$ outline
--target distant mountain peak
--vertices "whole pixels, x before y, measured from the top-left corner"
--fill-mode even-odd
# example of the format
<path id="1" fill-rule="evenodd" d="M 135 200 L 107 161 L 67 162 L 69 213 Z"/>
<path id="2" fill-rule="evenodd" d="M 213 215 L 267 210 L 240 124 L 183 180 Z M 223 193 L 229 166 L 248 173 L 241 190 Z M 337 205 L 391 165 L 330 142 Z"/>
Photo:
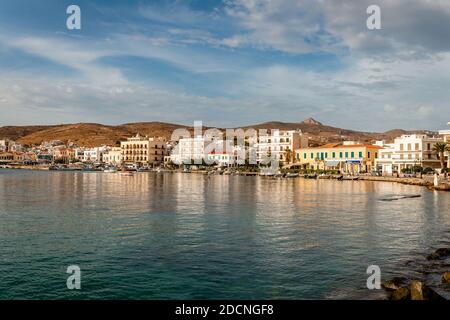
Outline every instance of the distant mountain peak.
<path id="1" fill-rule="evenodd" d="M 316 125 L 322 125 L 322 123 L 318 121 L 311 117 L 309 118 L 308 118 L 302 121 L 304 122 L 301 122 L 305 124 Z"/>

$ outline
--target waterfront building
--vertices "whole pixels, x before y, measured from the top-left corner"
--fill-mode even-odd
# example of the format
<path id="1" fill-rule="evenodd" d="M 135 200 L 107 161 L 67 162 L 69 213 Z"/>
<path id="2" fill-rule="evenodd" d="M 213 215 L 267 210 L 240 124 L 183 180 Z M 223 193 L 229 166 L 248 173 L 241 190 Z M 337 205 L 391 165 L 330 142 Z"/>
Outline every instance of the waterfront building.
<path id="1" fill-rule="evenodd" d="M 224 141 L 220 139 L 215 141 L 210 137 L 199 136 L 194 137 L 190 138 L 183 138 L 179 139 L 178 144 L 173 148 L 171 156 L 171 161 L 178 165 L 183 164 L 189 164 L 193 163 L 198 164 L 202 164 L 209 153 L 215 151 L 220 152 L 225 150 L 224 145 Z M 210 144 L 214 144 L 213 146 Z"/>
<path id="2" fill-rule="evenodd" d="M 440 162 L 437 155 L 432 150 L 435 143 L 444 141 L 443 138 L 434 137 L 423 134 L 413 134 L 409 135 L 403 135 L 400 137 L 396 138 L 392 144 L 386 144 L 384 149 L 378 153 L 379 155 L 376 160 L 376 165 L 378 170 L 382 171 L 383 174 L 401 173 L 402 169 L 411 168 L 415 166 L 419 166 L 425 168 L 429 167 L 433 169 L 437 169 L 440 168 Z"/>
<path id="3" fill-rule="evenodd" d="M 1 140 L 0 141 L 0 152 L 4 152 L 7 151 L 8 141 L 7 139 L 3 139 Z"/>
<path id="4" fill-rule="evenodd" d="M 106 151 L 106 147 L 96 147 L 94 148 L 85 148 L 82 152 L 81 162 L 95 163 L 98 163 L 102 161 L 102 156 L 105 151 Z"/>
<path id="5" fill-rule="evenodd" d="M 270 130 L 267 135 L 261 134 L 258 136 L 258 140 L 254 146 L 256 149 L 256 159 L 257 163 L 264 163 L 266 158 L 269 157 L 278 161 L 286 164 L 294 162 L 295 154 L 295 150 L 308 147 L 308 138 L 299 130 Z"/>
<path id="6" fill-rule="evenodd" d="M 38 164 L 48 164 L 53 162 L 53 155 L 49 153 L 45 152 L 39 152 L 41 153 L 36 154 L 36 160 Z"/>
<path id="7" fill-rule="evenodd" d="M 12 140 L 8 139 L 4 139 L 0 140 L 0 151 L 7 152 L 23 152 L 24 150 L 24 148 L 19 144 Z"/>
<path id="8" fill-rule="evenodd" d="M 331 143 L 318 147 L 301 148 L 296 150 L 296 162 L 302 167 L 306 169 L 338 170 L 343 173 L 356 174 L 354 173 L 371 172 L 375 167 L 375 160 L 381 147 L 376 145 L 362 144 L 355 142 L 346 142 L 344 143 Z"/>
<path id="9" fill-rule="evenodd" d="M 8 151 L 6 152 L 0 152 L 0 164 L 19 163 L 19 164 L 32 163 L 36 161 L 36 159 L 32 153 L 18 152 L 12 151 Z"/>
<path id="10" fill-rule="evenodd" d="M 122 161 L 126 164 L 136 164 L 139 166 L 148 166 L 146 165 L 154 166 L 163 163 L 164 157 L 167 153 L 166 148 L 166 139 L 162 137 L 154 137 L 150 138 L 146 136 L 144 137 L 137 134 L 136 136 L 129 138 L 125 141 L 121 141 L 121 149 Z"/>
<path id="11" fill-rule="evenodd" d="M 208 163 L 213 163 L 219 166 L 220 167 L 231 167 L 237 165 L 237 157 L 234 153 L 226 152 L 212 152 L 207 155 Z"/>
<path id="12" fill-rule="evenodd" d="M 443 138 L 444 142 L 447 142 L 450 146 L 450 130 L 440 130 L 439 133 Z M 450 155 L 447 151 L 446 157 L 447 159 L 447 168 L 450 168 Z M 449 127 L 450 126 L 450 122 L 448 122 Z"/>
<path id="13" fill-rule="evenodd" d="M 14 162 L 14 154 L 11 152 L 0 152 L 0 164 L 7 164 L 13 162 Z"/>
<path id="14" fill-rule="evenodd" d="M 120 165 L 122 162 L 122 149 L 119 147 L 113 147 L 105 152 L 102 156 L 102 162 L 103 162 L 110 165 Z"/>
<path id="15" fill-rule="evenodd" d="M 68 148 L 64 146 L 59 146 L 54 148 L 54 152 L 53 156 L 55 161 L 60 161 L 65 163 L 69 163 L 75 160 L 75 156 L 76 152 L 74 148 Z"/>

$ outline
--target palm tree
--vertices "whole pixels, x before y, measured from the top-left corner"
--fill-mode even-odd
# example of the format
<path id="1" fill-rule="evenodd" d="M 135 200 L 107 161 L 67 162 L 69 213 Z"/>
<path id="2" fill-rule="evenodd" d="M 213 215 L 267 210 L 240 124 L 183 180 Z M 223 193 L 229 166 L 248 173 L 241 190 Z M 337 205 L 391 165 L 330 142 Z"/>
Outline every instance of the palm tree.
<path id="1" fill-rule="evenodd" d="M 291 163 L 293 157 L 292 156 L 293 152 L 291 151 L 289 147 L 287 147 L 285 151 L 285 155 L 286 163 L 289 164 Z"/>
<path id="2" fill-rule="evenodd" d="M 450 145 L 444 142 L 439 142 L 433 145 L 432 151 L 438 154 L 441 166 L 441 172 L 444 172 L 446 175 L 446 170 L 445 155 L 444 157 L 445 152 L 450 152 Z"/>

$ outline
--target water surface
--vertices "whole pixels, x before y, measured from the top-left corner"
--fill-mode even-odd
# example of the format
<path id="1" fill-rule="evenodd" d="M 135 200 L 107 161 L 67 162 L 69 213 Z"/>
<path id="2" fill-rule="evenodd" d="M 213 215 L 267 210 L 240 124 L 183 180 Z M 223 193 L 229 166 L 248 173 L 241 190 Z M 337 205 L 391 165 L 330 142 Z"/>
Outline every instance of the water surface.
<path id="1" fill-rule="evenodd" d="M 381 267 L 383 279 L 396 274 L 409 261 L 421 258 L 437 246 L 447 243 L 450 226 L 450 193 L 432 192 L 420 187 L 378 182 L 314 180 L 227 176 L 206 176 L 194 174 L 172 174 L 140 173 L 133 177 L 121 176 L 117 174 L 0 170 L 0 299 L 273 299 L 348 298 L 370 297 L 375 293 L 365 290 L 367 265 L 375 264 Z M 66 288 L 66 267 L 77 264 L 82 269 L 82 289 L 74 292 Z M 384 197 L 419 193 L 421 198 L 381 201 Z"/>

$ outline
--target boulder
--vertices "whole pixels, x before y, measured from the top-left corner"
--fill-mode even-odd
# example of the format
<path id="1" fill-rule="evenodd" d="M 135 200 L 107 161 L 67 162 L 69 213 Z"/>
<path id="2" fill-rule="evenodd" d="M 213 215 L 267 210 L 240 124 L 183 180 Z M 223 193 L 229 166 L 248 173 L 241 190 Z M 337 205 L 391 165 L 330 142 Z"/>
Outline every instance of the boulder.
<path id="1" fill-rule="evenodd" d="M 445 283 L 450 283 L 450 272 L 445 272 L 442 276 L 442 282 Z"/>
<path id="2" fill-rule="evenodd" d="M 411 300 L 424 300 L 424 285 L 422 282 L 415 280 L 413 280 L 410 285 L 410 290 Z"/>
<path id="3" fill-rule="evenodd" d="M 407 279 L 404 277 L 395 277 L 390 280 L 384 282 L 382 285 L 383 288 L 388 291 L 394 291 L 398 289 L 403 285 L 406 283 Z"/>
<path id="4" fill-rule="evenodd" d="M 427 260 L 435 260 L 444 258 L 450 256 L 450 248 L 440 248 L 431 254 L 427 256 Z"/>
<path id="5" fill-rule="evenodd" d="M 447 300 L 439 291 L 439 289 L 435 288 L 431 288 L 427 286 L 425 286 L 423 292 L 424 292 L 424 296 L 426 300 Z"/>
<path id="6" fill-rule="evenodd" d="M 393 292 L 391 296 L 391 300 L 408 300 L 410 297 L 410 290 L 406 287 L 401 287 Z"/>

